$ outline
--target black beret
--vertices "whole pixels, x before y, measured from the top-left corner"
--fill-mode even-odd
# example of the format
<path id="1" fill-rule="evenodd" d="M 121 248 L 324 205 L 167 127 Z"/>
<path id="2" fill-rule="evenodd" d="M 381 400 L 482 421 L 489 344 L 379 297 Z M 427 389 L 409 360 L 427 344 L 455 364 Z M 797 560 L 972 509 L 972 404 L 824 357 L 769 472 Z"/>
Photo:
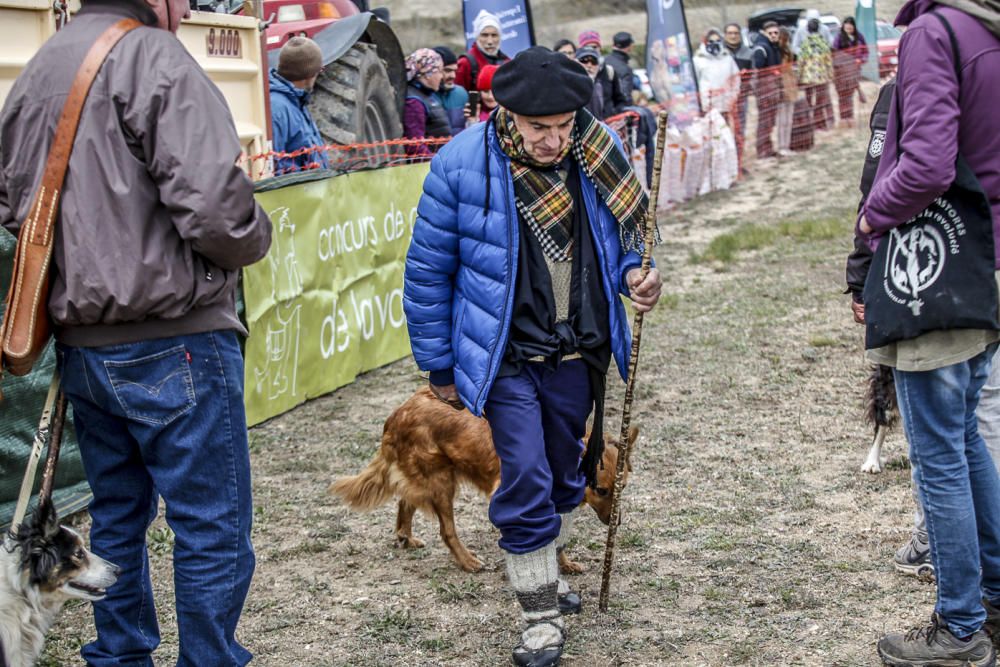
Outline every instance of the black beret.
<path id="1" fill-rule="evenodd" d="M 634 43 L 634 40 L 631 34 L 625 31 L 616 33 L 613 37 L 613 43 L 615 47 L 626 48 Z"/>
<path id="2" fill-rule="evenodd" d="M 493 77 L 493 94 L 498 104 L 515 113 L 527 116 L 547 116 L 577 111 L 591 101 L 595 85 L 582 65 L 564 55 L 539 46 L 520 51 L 514 59 L 500 66 Z"/>
<path id="3" fill-rule="evenodd" d="M 457 63 L 457 56 L 451 49 L 445 46 L 437 46 L 432 49 L 442 57 L 443 63 L 446 66 L 452 65 Z"/>

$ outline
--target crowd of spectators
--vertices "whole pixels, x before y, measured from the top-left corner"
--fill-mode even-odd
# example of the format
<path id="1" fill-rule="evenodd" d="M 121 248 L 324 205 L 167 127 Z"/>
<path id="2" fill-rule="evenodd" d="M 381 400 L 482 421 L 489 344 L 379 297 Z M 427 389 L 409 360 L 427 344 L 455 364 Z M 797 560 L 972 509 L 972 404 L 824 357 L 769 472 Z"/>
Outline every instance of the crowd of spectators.
<path id="1" fill-rule="evenodd" d="M 765 23 L 759 32 L 746 36 L 737 22 L 706 31 L 692 57 L 703 113 L 718 110 L 732 131 L 742 163 L 751 96 L 756 100 L 756 158 L 785 157 L 812 145 L 812 131 L 833 128 L 836 124 L 831 85 L 835 88 L 841 124 L 853 127 L 855 93 L 863 100 L 859 84 L 861 67 L 868 58 L 868 47 L 853 18 L 847 16 L 836 34 L 819 20 L 819 11 L 808 10 L 805 25 L 793 33 L 772 20 Z M 404 138 L 439 140 L 406 145 L 408 156 L 430 156 L 444 140 L 489 117 L 497 105 L 490 86 L 496 69 L 511 59 L 502 51 L 502 32 L 499 17 L 481 11 L 473 25 L 474 39 L 467 53 L 457 54 L 446 46 L 417 49 L 406 58 L 407 86 L 403 120 Z M 627 31 L 614 34 L 612 47 L 605 49 L 598 31 L 585 30 L 573 39 L 559 39 L 551 49 L 579 62 L 594 81 L 594 95 L 585 108 L 603 122 L 627 113 L 635 131 L 631 138 L 651 155 L 655 119 L 630 63 L 635 40 Z M 304 49 L 311 55 L 318 50 L 308 38 L 296 38 L 282 50 L 280 66 L 271 72 L 272 107 L 279 110 L 274 119 L 275 151 L 285 153 L 324 143 L 307 109 L 314 73 L 299 70 L 312 68 L 313 62 L 302 64 Z M 278 172 L 324 165 L 324 160 L 307 153 L 279 160 Z M 295 70 L 298 81 L 282 75 L 282 68 Z M 793 129 L 810 138 L 793 140 Z"/>

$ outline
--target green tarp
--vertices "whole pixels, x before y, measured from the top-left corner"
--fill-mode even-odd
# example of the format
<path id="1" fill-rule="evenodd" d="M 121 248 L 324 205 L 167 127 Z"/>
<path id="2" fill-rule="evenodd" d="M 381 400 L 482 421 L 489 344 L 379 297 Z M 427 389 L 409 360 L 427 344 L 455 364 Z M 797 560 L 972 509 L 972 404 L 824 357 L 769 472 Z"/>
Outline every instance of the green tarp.
<path id="1" fill-rule="evenodd" d="M 11 520 L 36 429 L 55 365 L 54 351 L 51 344 L 43 360 L 30 375 L 24 377 L 4 376 L 2 384 L 4 399 L 0 406 L 0 527 L 5 531 Z M 59 513 L 64 516 L 79 510 L 86 506 L 90 496 L 72 426 L 70 408 L 68 412 L 53 496 Z M 0 294 L 6 294 L 11 273 L 15 238 L 4 230 L 0 230 Z M 43 450 L 34 489 L 37 493 L 45 455 Z M 3 312 L 3 302 L 0 300 L 0 318 Z"/>

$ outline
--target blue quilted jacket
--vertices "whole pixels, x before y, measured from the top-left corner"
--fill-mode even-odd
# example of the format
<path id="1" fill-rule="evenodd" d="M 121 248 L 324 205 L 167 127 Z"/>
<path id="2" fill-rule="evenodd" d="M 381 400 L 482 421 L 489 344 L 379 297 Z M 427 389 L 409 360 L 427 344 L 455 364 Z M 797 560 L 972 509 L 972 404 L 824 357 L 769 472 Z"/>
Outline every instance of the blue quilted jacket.
<path id="1" fill-rule="evenodd" d="M 424 185 L 405 269 L 403 302 L 414 359 L 423 371 L 453 371 L 456 388 L 463 402 L 475 415 L 480 416 L 505 353 L 513 305 L 519 243 L 519 227 L 509 158 L 500 150 L 492 120 L 473 126 L 452 139 L 434 158 Z M 600 264 L 605 295 L 608 300 L 613 354 L 623 379 L 627 373 L 631 338 L 626 312 L 619 294 L 627 295 L 626 273 L 642 263 L 636 252 L 622 253 L 616 221 L 588 178 L 581 174 L 582 191 Z"/>

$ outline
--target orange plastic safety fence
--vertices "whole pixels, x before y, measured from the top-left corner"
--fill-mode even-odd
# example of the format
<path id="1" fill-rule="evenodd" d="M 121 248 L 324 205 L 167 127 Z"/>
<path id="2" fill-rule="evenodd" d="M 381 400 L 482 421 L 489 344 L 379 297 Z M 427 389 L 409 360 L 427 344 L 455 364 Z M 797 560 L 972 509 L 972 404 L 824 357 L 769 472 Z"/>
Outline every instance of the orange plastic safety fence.
<path id="1" fill-rule="evenodd" d="M 263 178 L 326 168 L 338 173 L 411 164 L 428 161 L 450 138 L 421 138 L 399 139 L 373 143 L 343 144 L 330 144 L 299 149 L 291 152 L 280 152 L 274 151 L 241 158 L 241 165 L 258 178 Z M 617 131 L 626 147 L 632 147 L 639 116 L 636 112 L 625 112 L 605 120 L 609 125 Z"/>
<path id="2" fill-rule="evenodd" d="M 333 144 L 309 147 L 290 152 L 272 151 L 256 155 L 243 157 L 243 166 L 259 178 L 327 168 L 338 173 L 424 162 L 430 159 L 450 138 L 420 138 L 416 139 L 399 139 L 380 142 L 343 145 Z"/>

